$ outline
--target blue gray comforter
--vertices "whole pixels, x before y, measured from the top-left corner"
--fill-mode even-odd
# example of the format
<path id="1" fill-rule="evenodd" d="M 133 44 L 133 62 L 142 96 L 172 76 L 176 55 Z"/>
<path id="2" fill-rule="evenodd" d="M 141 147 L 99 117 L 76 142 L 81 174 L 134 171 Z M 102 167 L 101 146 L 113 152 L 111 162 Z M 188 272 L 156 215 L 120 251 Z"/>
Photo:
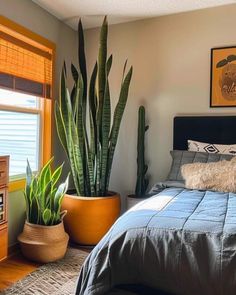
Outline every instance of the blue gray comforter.
<path id="1" fill-rule="evenodd" d="M 231 193 L 219 193 L 208 191 L 189 190 L 175 187 L 165 189 L 160 193 L 142 202 L 120 217 L 108 233 L 93 250 L 87 259 L 80 274 L 76 294 L 85 295 L 118 294 L 114 289 L 126 285 L 140 285 L 163 290 L 175 294 L 197 295 L 201 294 L 228 295 L 236 295 L 236 195 Z M 119 294 L 135 294 L 123 291 Z"/>

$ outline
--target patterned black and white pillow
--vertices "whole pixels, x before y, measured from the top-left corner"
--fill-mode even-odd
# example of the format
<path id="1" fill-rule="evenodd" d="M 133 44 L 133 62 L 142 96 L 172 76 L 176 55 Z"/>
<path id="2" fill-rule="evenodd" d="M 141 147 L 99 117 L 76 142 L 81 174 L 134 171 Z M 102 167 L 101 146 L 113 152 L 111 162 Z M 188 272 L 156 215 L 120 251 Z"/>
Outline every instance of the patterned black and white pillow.
<path id="1" fill-rule="evenodd" d="M 228 145 L 218 144 L 214 144 L 201 142 L 190 140 L 188 140 L 188 151 L 201 152 L 211 153 L 218 154 L 218 153 L 221 154 L 236 155 L 236 144 Z"/>

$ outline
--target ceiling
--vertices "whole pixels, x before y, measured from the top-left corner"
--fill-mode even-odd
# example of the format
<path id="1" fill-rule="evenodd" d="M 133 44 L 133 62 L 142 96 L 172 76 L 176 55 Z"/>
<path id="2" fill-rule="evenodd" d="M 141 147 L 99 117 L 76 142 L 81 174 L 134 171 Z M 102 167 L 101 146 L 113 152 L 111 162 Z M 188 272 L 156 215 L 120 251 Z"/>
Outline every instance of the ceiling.
<path id="1" fill-rule="evenodd" d="M 115 24 L 152 17 L 177 13 L 188 11 L 201 9 L 235 3 L 236 5 L 236 0 L 52 0 L 31 0 L 73 28 L 77 30 L 78 19 L 82 16 L 84 27 L 89 28 L 100 26 L 104 15 L 108 15 L 109 20 L 109 24 Z"/>

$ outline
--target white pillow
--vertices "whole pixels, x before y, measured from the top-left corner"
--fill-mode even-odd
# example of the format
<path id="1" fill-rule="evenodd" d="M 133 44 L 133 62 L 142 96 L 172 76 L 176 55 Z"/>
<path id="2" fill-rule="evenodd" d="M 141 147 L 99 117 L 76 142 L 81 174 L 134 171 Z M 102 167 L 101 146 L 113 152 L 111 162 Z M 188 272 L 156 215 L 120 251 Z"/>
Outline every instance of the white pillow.
<path id="1" fill-rule="evenodd" d="M 228 145 L 218 144 L 214 144 L 201 142 L 190 140 L 188 140 L 188 151 L 198 152 L 202 152 L 219 154 L 223 154 L 236 155 L 236 144 Z"/>

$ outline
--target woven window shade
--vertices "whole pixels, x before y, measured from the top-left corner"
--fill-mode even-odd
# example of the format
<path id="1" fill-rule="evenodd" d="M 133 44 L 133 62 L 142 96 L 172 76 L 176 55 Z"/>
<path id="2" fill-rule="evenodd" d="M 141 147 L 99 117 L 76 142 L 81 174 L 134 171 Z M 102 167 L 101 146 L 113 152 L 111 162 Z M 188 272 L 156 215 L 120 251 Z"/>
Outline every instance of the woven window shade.
<path id="1" fill-rule="evenodd" d="M 0 26 L 0 87 L 3 87 L 33 95 L 40 97 L 48 98 L 52 98 L 52 50 L 33 41 L 19 34 L 13 32 L 8 29 L 4 30 L 4 26 Z"/>

